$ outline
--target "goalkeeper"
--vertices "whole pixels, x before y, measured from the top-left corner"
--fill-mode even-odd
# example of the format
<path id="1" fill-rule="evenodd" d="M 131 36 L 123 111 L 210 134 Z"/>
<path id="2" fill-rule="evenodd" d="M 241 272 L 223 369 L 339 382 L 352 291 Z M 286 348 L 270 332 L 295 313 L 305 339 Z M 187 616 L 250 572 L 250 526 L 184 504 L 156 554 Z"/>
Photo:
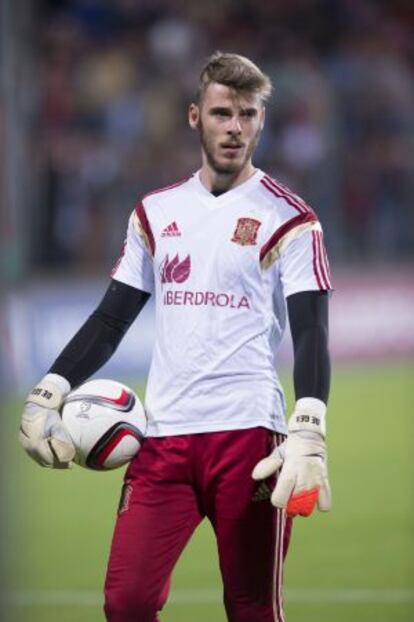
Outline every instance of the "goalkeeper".
<path id="1" fill-rule="evenodd" d="M 201 168 L 185 180 L 147 195 L 138 203 L 130 218 L 125 245 L 103 300 L 27 398 L 19 437 L 28 454 L 42 466 L 68 468 L 75 451 L 57 412 L 68 392 L 96 372 L 110 357 L 150 296 L 156 299 L 156 337 L 145 399 L 149 431 L 140 451 L 128 467 L 110 555 L 105 588 L 105 613 L 109 622 L 155 622 L 168 594 L 169 579 L 179 556 L 200 521 L 208 517 L 215 532 L 224 590 L 224 604 L 229 622 L 283 622 L 282 571 L 294 516 L 309 516 L 316 507 L 326 512 L 331 504 L 326 461 L 325 420 L 330 380 L 328 345 L 328 304 L 331 285 L 321 226 L 314 211 L 303 200 L 253 164 L 252 157 L 265 123 L 265 104 L 271 93 L 270 79 L 249 60 L 237 54 L 213 54 L 201 73 L 197 96 L 188 111 L 189 126 L 199 134 L 201 145 Z M 275 358 L 288 318 L 293 341 L 296 404 L 286 426 L 284 393 L 275 369 Z"/>

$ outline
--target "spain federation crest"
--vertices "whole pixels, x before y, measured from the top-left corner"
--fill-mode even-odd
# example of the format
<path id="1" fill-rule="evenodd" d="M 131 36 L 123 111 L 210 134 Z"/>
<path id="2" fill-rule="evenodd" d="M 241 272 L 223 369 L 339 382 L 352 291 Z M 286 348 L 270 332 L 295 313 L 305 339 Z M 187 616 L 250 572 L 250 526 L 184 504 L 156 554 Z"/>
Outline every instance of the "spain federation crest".
<path id="1" fill-rule="evenodd" d="M 261 222 L 255 219 L 251 218 L 244 217 L 238 219 L 236 227 L 232 237 L 231 241 L 243 246 L 248 245 L 255 245 L 257 242 L 257 236 L 260 225 L 261 227 Z"/>

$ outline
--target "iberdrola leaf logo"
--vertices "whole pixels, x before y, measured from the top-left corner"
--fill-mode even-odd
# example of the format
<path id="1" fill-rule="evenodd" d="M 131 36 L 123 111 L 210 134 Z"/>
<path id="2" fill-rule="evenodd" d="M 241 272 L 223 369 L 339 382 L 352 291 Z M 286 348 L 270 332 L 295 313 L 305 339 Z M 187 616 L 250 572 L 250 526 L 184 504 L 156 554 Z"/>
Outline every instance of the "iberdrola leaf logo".
<path id="1" fill-rule="evenodd" d="M 191 271 L 191 262 L 190 255 L 180 262 L 179 256 L 177 253 L 174 258 L 170 260 L 167 254 L 160 267 L 160 273 L 161 283 L 182 283 L 188 279 Z"/>

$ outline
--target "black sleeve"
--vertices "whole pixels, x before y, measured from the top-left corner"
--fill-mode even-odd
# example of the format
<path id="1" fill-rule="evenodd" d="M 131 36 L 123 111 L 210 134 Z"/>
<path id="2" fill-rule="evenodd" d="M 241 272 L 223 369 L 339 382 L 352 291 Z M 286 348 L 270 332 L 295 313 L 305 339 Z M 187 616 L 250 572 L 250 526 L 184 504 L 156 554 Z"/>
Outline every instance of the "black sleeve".
<path id="1" fill-rule="evenodd" d="M 287 304 L 294 351 L 294 384 L 296 400 L 303 397 L 312 397 L 317 398 L 327 403 L 330 385 L 330 358 L 328 348 L 328 303 L 329 297 L 327 292 L 307 291 L 291 295 L 287 299 Z"/>
<path id="2" fill-rule="evenodd" d="M 59 374 L 67 379 L 73 388 L 83 382 L 109 360 L 121 341 L 126 332 L 138 315 L 148 299 L 150 294 L 117 281 L 112 280 L 102 300 L 96 309 L 64 349 L 51 367 L 49 372 Z"/>

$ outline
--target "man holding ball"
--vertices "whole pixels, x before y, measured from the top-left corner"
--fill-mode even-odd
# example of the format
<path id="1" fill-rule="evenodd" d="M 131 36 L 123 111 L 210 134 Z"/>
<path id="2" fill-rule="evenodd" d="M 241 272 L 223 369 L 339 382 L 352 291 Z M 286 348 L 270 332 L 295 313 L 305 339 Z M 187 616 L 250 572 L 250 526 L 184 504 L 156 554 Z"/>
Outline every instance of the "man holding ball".
<path id="1" fill-rule="evenodd" d="M 216 535 L 227 617 L 230 622 L 282 622 L 284 618 L 282 595 L 282 573 L 293 517 L 331 508 L 326 466 L 325 419 L 330 379 L 328 344 L 328 302 L 331 285 L 321 226 L 314 211 L 289 189 L 253 165 L 252 158 L 265 122 L 265 104 L 272 90 L 269 78 L 250 60 L 236 54 L 213 54 L 201 72 L 197 96 L 188 111 L 189 126 L 200 136 L 202 164 L 197 172 L 174 185 L 152 192 L 139 201 L 130 218 L 125 244 L 102 302 L 56 360 L 49 372 L 28 397 L 21 425 L 21 442 L 30 455 L 43 466 L 66 467 L 74 457 L 74 449 L 57 413 L 66 394 L 93 374 L 108 360 L 150 296 L 156 297 L 156 336 L 145 401 L 148 423 L 147 438 L 125 474 L 126 501 L 120 505 L 107 572 L 105 613 L 110 622 L 155 622 L 168 593 L 169 579 L 177 559 L 199 523 L 207 516 Z M 288 318 L 294 346 L 294 381 L 296 404 L 286 426 L 284 393 L 275 370 L 275 358 Z"/>

